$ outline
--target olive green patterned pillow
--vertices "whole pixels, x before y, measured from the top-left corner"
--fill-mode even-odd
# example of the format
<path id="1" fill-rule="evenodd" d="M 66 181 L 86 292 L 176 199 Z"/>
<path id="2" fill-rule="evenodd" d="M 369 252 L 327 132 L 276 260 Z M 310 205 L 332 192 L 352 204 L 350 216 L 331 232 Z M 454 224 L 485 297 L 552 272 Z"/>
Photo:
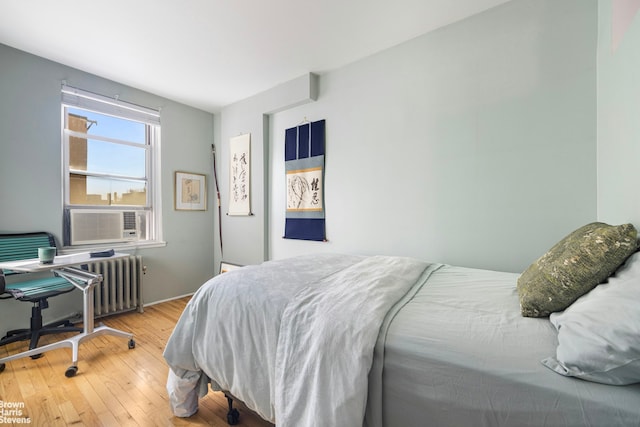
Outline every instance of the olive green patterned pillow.
<path id="1" fill-rule="evenodd" d="M 578 298 L 592 289 L 607 278 L 637 249 L 637 231 L 632 224 L 613 226 L 595 221 L 576 230 L 564 238 L 524 271 L 518 279 L 517 283 L 522 315 L 528 317 L 544 317 L 553 312 L 561 311 L 568 307 Z"/>

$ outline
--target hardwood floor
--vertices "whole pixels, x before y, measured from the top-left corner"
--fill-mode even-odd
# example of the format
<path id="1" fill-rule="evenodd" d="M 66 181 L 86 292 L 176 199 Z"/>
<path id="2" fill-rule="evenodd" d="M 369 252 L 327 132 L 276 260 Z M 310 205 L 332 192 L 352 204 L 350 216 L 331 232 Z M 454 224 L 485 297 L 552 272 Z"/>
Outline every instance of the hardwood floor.
<path id="1" fill-rule="evenodd" d="M 189 298 L 183 298 L 147 307 L 143 314 L 129 313 L 110 317 L 101 320 L 105 325 L 135 333 L 136 349 L 128 350 L 126 339 L 108 336 L 100 336 L 80 344 L 77 376 L 70 378 L 65 377 L 65 371 L 71 363 L 70 349 L 60 349 L 47 352 L 39 359 L 26 358 L 8 362 L 4 371 L 0 375 L 0 411 L 4 410 L 4 417 L 30 419 L 29 426 L 184 426 L 193 425 L 226 426 L 227 402 L 222 393 L 209 392 L 199 403 L 199 412 L 187 419 L 174 417 L 171 412 L 165 387 L 168 368 L 162 356 L 165 344 Z M 240 403 L 234 402 L 241 414 L 238 426 L 273 427 Z M 0 358 L 28 349 L 27 341 L 0 347 Z M 41 345 L 66 337 L 61 334 L 43 337 Z"/>

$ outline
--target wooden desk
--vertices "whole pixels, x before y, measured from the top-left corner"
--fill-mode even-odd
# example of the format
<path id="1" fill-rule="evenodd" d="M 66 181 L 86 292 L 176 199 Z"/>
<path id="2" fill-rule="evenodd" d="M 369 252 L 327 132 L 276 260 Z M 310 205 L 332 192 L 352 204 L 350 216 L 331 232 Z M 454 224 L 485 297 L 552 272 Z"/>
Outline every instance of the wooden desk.
<path id="1" fill-rule="evenodd" d="M 0 262 L 1 269 L 30 273 L 51 271 L 55 274 L 64 278 L 83 292 L 83 332 L 70 338 L 0 359 L 0 373 L 4 370 L 6 362 L 26 357 L 37 355 L 50 350 L 67 347 L 72 349 L 72 364 L 65 372 L 66 377 L 73 377 L 77 373 L 78 351 L 80 342 L 91 339 L 99 335 L 112 335 L 129 339 L 128 344 L 129 349 L 135 348 L 135 342 L 132 334 L 100 324 L 98 327 L 94 327 L 94 287 L 103 281 L 102 275 L 82 270 L 77 266 L 103 260 L 106 258 L 91 258 L 89 253 L 76 254 L 56 256 L 52 264 L 41 264 L 38 259 L 4 262 Z M 116 253 L 108 259 L 120 258 L 130 256 L 127 254 Z"/>

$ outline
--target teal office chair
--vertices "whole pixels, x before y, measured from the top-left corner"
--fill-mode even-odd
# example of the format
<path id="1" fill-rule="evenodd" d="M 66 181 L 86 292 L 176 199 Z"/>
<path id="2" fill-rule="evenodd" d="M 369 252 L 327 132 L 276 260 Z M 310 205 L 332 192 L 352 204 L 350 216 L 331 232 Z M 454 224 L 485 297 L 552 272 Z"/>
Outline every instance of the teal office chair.
<path id="1" fill-rule="evenodd" d="M 68 332 L 82 332 L 83 328 L 75 327 L 68 319 L 43 325 L 42 310 L 48 308 L 49 304 L 48 299 L 72 291 L 76 288 L 64 278 L 56 276 L 39 278 L 11 283 L 7 283 L 6 277 L 18 273 L 11 271 L 4 271 L 0 268 L 0 299 L 7 299 L 12 298 L 20 301 L 33 303 L 29 328 L 9 330 L 4 337 L 0 339 L 0 346 L 19 341 L 30 340 L 29 350 L 36 348 L 41 335 Z M 0 235 L 0 261 L 13 261 L 38 257 L 38 247 L 56 247 L 54 236 L 49 233 L 41 232 L 38 233 L 10 234 Z M 36 358 L 41 355 L 31 357 Z"/>

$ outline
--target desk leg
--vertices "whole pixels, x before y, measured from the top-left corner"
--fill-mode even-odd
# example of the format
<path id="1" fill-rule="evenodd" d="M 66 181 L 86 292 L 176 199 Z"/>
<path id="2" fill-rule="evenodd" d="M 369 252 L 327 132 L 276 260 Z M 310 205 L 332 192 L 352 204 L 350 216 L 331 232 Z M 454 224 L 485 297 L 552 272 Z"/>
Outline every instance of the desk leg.
<path id="1" fill-rule="evenodd" d="M 77 365 L 78 359 L 79 346 L 83 341 L 88 340 L 100 335 L 110 335 L 129 339 L 128 346 L 129 350 L 135 348 L 135 342 L 133 338 L 133 334 L 112 328 L 101 324 L 97 327 L 94 327 L 94 309 L 93 302 L 95 286 L 102 282 L 102 276 L 73 268 L 65 268 L 58 271 L 58 274 L 68 280 L 83 292 L 83 332 L 68 339 L 40 347 L 0 359 L 0 373 L 4 370 L 6 362 L 39 354 L 52 350 L 62 348 L 71 348 L 72 352 L 72 365 L 65 371 L 65 376 L 72 377 L 76 375 L 78 369 Z M 81 280 L 80 278 L 84 279 L 84 285 L 79 285 L 75 280 Z"/>
<path id="2" fill-rule="evenodd" d="M 0 359 L 0 365 L 4 365 L 7 362 L 43 353 L 49 351 L 61 348 L 71 348 L 72 352 L 72 364 L 64 374 L 68 377 L 74 377 L 78 369 L 77 364 L 78 360 L 79 346 L 83 341 L 88 340 L 100 335 L 109 335 L 121 337 L 130 339 L 128 345 L 130 349 L 135 348 L 135 342 L 133 339 L 133 334 L 101 325 L 88 334 L 83 332 L 70 338 L 30 350 Z M 0 368 L 0 372 L 4 369 L 5 368 Z"/>

